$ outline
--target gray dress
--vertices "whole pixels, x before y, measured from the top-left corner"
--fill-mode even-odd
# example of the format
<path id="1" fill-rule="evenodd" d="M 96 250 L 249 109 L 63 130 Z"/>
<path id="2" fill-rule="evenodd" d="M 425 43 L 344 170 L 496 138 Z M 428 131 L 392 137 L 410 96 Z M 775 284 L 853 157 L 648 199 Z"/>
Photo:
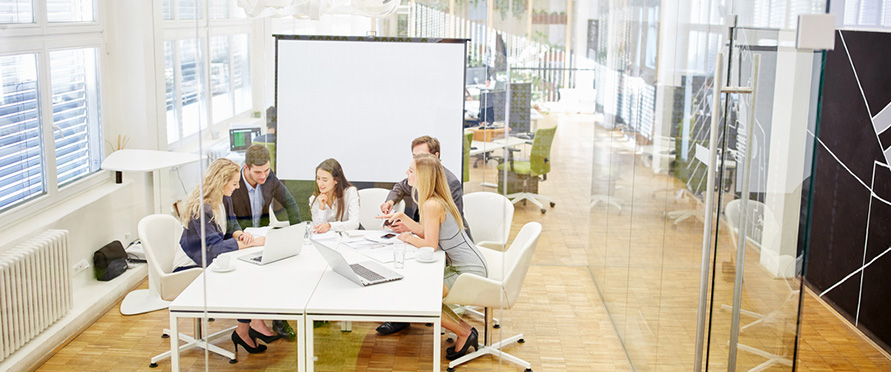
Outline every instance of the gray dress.
<path id="1" fill-rule="evenodd" d="M 479 250 L 470 239 L 465 231 L 461 230 L 452 214 L 447 211 L 445 221 L 441 223 L 439 234 L 439 243 L 438 248 L 444 251 L 446 255 L 446 265 L 444 271 L 444 283 L 449 289 L 461 273 L 470 273 L 478 275 L 482 277 L 487 277 L 487 267 L 485 259 Z"/>

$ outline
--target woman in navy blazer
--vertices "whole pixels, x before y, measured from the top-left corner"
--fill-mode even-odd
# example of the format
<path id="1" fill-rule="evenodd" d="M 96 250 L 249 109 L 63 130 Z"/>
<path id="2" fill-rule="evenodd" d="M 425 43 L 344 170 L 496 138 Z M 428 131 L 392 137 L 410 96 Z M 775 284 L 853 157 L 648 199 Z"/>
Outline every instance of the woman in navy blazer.
<path id="1" fill-rule="evenodd" d="M 223 158 L 213 162 L 205 174 L 202 183 L 202 189 L 196 188 L 185 201 L 184 208 L 180 213 L 180 219 L 185 227 L 180 242 L 182 249 L 199 266 L 202 261 L 202 246 L 201 231 L 205 232 L 204 247 L 205 267 L 222 253 L 265 244 L 265 237 L 255 237 L 243 231 L 235 220 L 230 198 L 234 190 L 239 187 L 240 167 L 230 160 Z M 257 344 L 257 338 L 268 343 L 281 337 L 271 331 L 262 320 L 238 319 L 238 325 L 231 336 L 237 352 L 238 344 L 250 353 L 258 353 L 266 350 L 266 346 Z"/>

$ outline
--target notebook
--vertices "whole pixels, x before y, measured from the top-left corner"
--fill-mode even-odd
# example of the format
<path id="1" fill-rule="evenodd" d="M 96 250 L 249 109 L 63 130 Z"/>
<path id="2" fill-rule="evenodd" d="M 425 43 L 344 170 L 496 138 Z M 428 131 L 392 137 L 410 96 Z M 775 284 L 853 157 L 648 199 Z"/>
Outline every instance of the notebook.
<path id="1" fill-rule="evenodd" d="M 303 239 L 302 235 L 305 231 L 304 224 L 298 224 L 287 227 L 269 230 L 266 234 L 266 242 L 263 250 L 259 252 L 240 256 L 239 259 L 255 264 L 264 265 L 290 257 L 297 255 L 301 252 Z"/>
<path id="2" fill-rule="evenodd" d="M 349 264 L 341 253 L 322 244 L 315 240 L 311 241 L 334 271 L 348 279 L 362 286 L 366 286 L 403 279 L 403 275 L 395 272 L 373 261 L 366 261 L 354 264 Z"/>

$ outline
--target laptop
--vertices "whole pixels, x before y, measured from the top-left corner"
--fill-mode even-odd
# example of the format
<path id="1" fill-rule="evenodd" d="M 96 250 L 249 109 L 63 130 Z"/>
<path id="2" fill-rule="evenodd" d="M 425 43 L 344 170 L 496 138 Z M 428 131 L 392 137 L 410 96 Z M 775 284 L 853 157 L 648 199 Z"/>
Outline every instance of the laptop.
<path id="1" fill-rule="evenodd" d="M 290 257 L 297 255 L 302 251 L 303 234 L 305 230 L 303 223 L 282 228 L 275 229 L 271 229 L 267 232 L 265 245 L 262 251 L 250 254 L 238 256 L 239 259 L 258 265 L 264 265 Z"/>
<path id="2" fill-rule="evenodd" d="M 389 269 L 373 261 L 366 261 L 354 264 L 349 264 L 345 259 L 342 254 L 312 239 L 313 244 L 335 272 L 354 282 L 363 286 L 367 286 L 402 279 L 404 276 Z"/>

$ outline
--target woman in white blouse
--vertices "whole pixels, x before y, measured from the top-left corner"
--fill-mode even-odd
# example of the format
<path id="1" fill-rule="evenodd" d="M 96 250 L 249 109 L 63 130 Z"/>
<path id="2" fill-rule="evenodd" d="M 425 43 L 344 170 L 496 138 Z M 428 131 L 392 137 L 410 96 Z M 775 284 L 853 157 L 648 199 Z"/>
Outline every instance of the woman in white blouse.
<path id="1" fill-rule="evenodd" d="M 359 228 L 359 217 L 360 209 L 357 188 L 350 184 L 344 175 L 341 165 L 335 159 L 331 158 L 324 161 L 316 167 L 316 182 L 313 195 L 309 199 L 314 233 L 324 233 L 330 230 L 339 231 L 355 230 Z"/>

